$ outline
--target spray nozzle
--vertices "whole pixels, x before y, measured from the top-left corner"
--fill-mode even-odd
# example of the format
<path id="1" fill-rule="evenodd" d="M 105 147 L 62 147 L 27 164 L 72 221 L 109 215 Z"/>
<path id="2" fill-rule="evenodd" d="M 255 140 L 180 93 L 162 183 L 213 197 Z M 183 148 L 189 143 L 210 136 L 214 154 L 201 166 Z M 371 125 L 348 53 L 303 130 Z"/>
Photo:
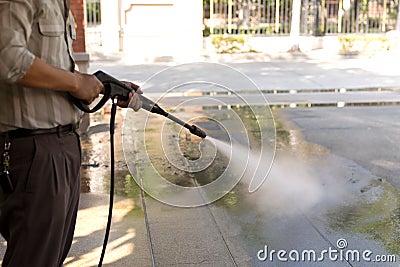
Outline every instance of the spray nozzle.
<path id="1" fill-rule="evenodd" d="M 188 128 L 191 133 L 199 137 L 204 139 L 206 137 L 206 133 L 202 130 L 196 126 L 194 125 L 187 125 L 189 126 L 185 128 Z"/>

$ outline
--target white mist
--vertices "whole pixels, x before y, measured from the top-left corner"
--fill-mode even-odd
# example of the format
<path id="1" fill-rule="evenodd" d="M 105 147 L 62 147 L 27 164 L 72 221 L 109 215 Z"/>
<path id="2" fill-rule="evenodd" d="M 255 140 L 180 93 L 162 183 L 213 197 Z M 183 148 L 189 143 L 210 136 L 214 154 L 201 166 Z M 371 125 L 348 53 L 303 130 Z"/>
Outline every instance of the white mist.
<path id="1" fill-rule="evenodd" d="M 250 186 L 255 181 L 264 181 L 252 197 L 257 201 L 257 206 L 270 212 L 282 214 L 292 214 L 307 213 L 313 209 L 317 204 L 321 204 L 341 195 L 341 191 L 343 187 L 338 184 L 332 179 L 331 175 L 318 173 L 308 164 L 304 163 L 303 159 L 298 158 L 294 155 L 288 156 L 278 155 L 270 168 L 269 163 L 260 158 L 260 152 L 251 150 L 238 144 L 233 145 L 207 136 L 206 140 L 214 143 L 219 152 L 229 158 L 229 171 L 234 174 L 243 175 L 240 182 L 254 188 L 254 186 Z M 244 161 L 247 161 L 246 170 L 243 170 Z"/>

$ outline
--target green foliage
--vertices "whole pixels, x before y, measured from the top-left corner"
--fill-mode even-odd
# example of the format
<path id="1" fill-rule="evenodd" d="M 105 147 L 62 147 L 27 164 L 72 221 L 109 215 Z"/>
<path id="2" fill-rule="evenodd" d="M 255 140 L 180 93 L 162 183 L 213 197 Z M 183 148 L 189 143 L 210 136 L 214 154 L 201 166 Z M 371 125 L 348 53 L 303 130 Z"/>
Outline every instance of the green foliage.
<path id="1" fill-rule="evenodd" d="M 371 52 L 375 52 L 389 50 L 390 46 L 389 40 L 386 36 L 382 35 L 344 35 L 338 37 L 339 41 L 341 45 L 341 52 L 350 53 Z"/>
<path id="2" fill-rule="evenodd" d="M 249 52 L 253 51 L 249 48 L 245 39 L 245 36 L 241 35 L 216 35 L 212 37 L 212 43 L 216 49 L 217 53 L 237 53 Z"/>
<path id="3" fill-rule="evenodd" d="M 90 2 L 86 3 L 87 21 L 88 24 L 100 24 L 101 22 L 101 11 L 100 2 Z"/>
<path id="4" fill-rule="evenodd" d="M 203 33 L 203 37 L 207 37 L 210 36 L 211 32 L 210 31 L 210 27 L 206 26 L 205 28 L 204 26 Z"/>

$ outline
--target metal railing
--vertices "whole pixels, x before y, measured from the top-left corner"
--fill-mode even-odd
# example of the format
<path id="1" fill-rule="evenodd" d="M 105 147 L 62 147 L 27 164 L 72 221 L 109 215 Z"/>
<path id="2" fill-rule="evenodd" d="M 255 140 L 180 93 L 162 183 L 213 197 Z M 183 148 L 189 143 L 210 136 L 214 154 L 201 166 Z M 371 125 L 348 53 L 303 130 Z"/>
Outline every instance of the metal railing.
<path id="1" fill-rule="evenodd" d="M 305 35 L 323 35 L 347 33 L 383 33 L 389 30 L 395 30 L 398 13 L 399 0 L 301 0 L 300 34 Z M 293 0 L 204 0 L 204 15 L 205 35 L 212 34 L 241 34 L 264 35 L 286 35 L 290 33 Z"/>
<path id="2" fill-rule="evenodd" d="M 87 45 L 102 45 L 101 31 L 100 27 L 101 23 L 101 0 L 86 0 L 86 28 L 85 26 L 86 31 L 85 36 L 86 34 L 86 41 Z"/>

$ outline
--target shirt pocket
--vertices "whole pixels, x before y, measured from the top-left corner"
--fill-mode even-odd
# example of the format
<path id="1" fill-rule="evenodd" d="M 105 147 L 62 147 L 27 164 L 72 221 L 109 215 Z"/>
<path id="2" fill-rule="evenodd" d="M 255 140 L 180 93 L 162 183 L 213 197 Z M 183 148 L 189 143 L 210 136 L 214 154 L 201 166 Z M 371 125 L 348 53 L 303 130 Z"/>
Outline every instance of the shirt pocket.
<path id="1" fill-rule="evenodd" d="M 60 21 L 49 19 L 40 19 L 38 25 L 39 23 L 39 31 L 43 36 L 52 37 L 59 37 L 63 34 L 64 30 L 63 24 L 60 24 Z"/>

